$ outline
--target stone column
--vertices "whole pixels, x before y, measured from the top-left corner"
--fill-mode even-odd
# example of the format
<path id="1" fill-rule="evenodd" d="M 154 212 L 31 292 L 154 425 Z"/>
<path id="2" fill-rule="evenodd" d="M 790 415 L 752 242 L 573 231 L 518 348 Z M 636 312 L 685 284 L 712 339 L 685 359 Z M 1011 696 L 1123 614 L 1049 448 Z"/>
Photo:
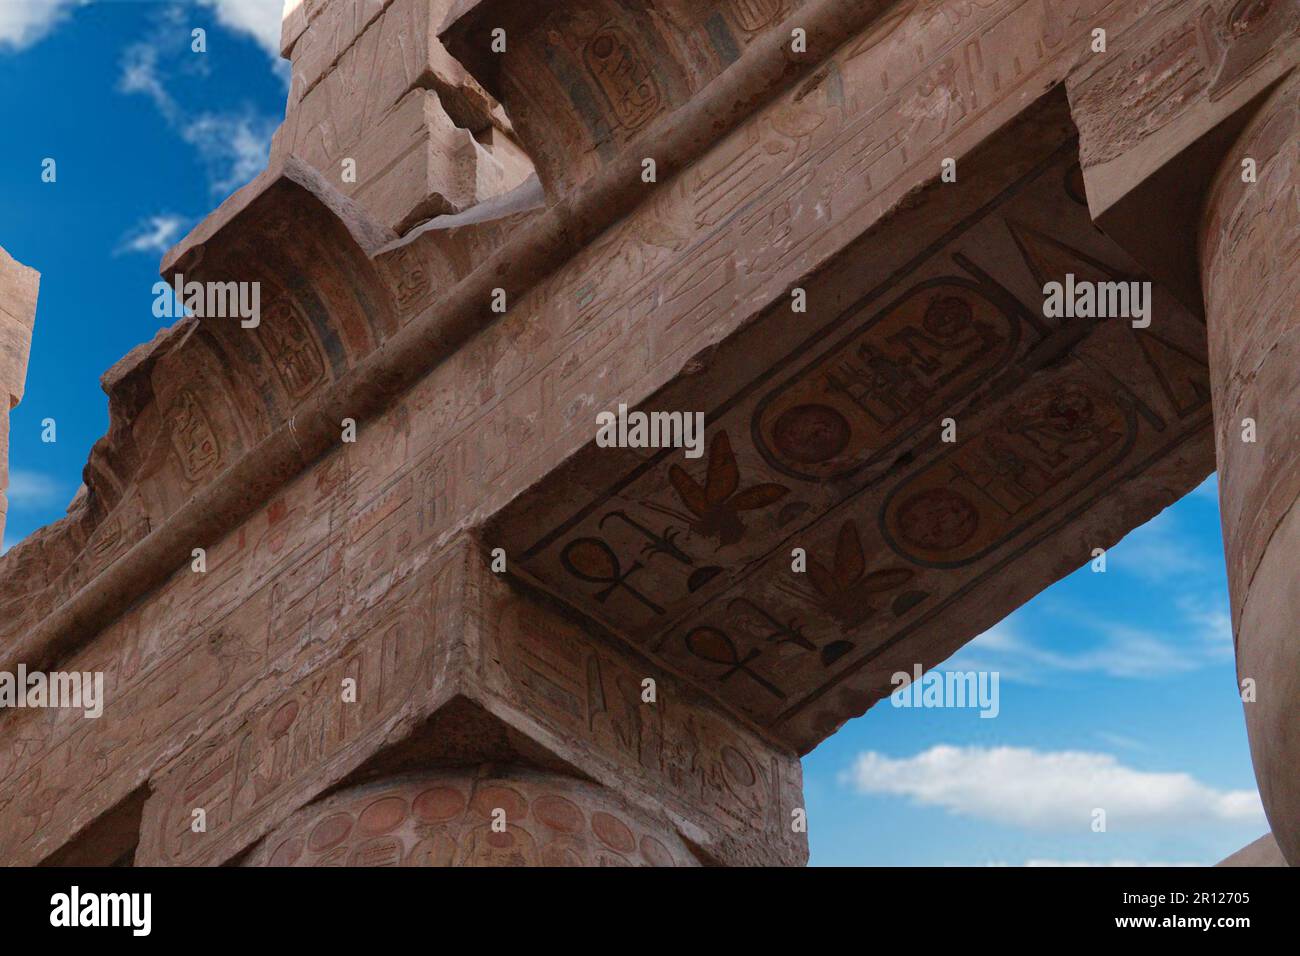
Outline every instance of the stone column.
<path id="1" fill-rule="evenodd" d="M 558 774 L 515 769 L 500 771 L 485 767 L 478 771 L 454 770 L 408 776 L 345 789 L 298 812 L 273 831 L 246 862 L 252 866 L 700 866 L 668 821 L 632 807 L 610 789 Z"/>
<path id="2" fill-rule="evenodd" d="M 9 411 L 19 403 L 23 393 L 40 276 L 36 271 L 21 265 L 0 248 L 0 535 L 3 534 L 8 504 L 5 492 L 8 486 Z"/>
<path id="3" fill-rule="evenodd" d="M 1253 681 L 1253 696 L 1245 694 L 1245 718 L 1260 791 L 1278 846 L 1291 865 L 1300 865 L 1300 581 L 1295 564 L 1300 551 L 1300 256 L 1300 201 L 1296 172 L 1300 167 L 1300 126 L 1297 122 L 1300 74 L 1294 74 L 1271 93 L 1224 158 L 1203 213 L 1200 247 L 1209 341 L 1221 503 L 1239 682 Z"/>

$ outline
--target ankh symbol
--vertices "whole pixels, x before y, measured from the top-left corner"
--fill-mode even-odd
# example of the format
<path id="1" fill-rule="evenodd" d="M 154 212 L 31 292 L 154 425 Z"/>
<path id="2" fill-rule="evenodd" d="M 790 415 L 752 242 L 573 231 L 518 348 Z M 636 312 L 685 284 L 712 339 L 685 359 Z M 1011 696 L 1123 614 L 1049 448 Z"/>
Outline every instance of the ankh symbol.
<path id="1" fill-rule="evenodd" d="M 718 682 L 724 682 L 737 672 L 742 672 L 779 699 L 785 699 L 786 695 L 778 688 L 749 667 L 749 663 L 762 654 L 756 647 L 742 660 L 732 639 L 722 631 L 706 626 L 696 628 L 685 636 L 685 645 L 693 655 L 702 660 L 729 667 L 728 671 L 718 678 Z"/>
<path id="2" fill-rule="evenodd" d="M 604 539 L 585 537 L 571 540 L 560 553 L 560 561 L 568 572 L 581 580 L 610 586 L 595 594 L 595 599 L 603 604 L 614 591 L 621 587 L 657 614 L 664 614 L 663 609 L 629 584 L 627 579 L 644 566 L 637 560 L 624 573 L 617 555 Z"/>

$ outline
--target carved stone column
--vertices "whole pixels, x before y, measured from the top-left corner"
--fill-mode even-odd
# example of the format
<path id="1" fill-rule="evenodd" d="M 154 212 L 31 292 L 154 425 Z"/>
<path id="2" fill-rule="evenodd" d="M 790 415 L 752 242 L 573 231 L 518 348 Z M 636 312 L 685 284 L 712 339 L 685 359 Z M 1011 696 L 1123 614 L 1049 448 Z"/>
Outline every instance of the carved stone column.
<path id="1" fill-rule="evenodd" d="M 1209 338 L 1221 503 L 1239 681 L 1253 681 L 1254 700 L 1244 704 L 1248 735 L 1262 799 L 1279 848 L 1292 865 L 1300 865 L 1300 581 L 1295 562 L 1300 546 L 1300 275 L 1300 204 L 1296 172 L 1300 165 L 1300 125 L 1297 121 L 1300 75 L 1294 75 L 1272 92 L 1223 160 L 1203 215 L 1200 248 Z"/>
<path id="2" fill-rule="evenodd" d="M 480 773 L 458 770 L 409 776 L 346 789 L 301 810 L 272 832 L 245 864 L 253 866 L 696 866 L 700 864 L 668 822 L 631 806 L 610 789 L 564 776 L 520 770 L 497 772 L 486 768 Z"/>
<path id="3" fill-rule="evenodd" d="M 0 535 L 4 529 L 7 509 L 9 427 L 8 417 L 11 409 L 17 405 L 23 393 L 40 276 L 33 270 L 20 264 L 0 248 Z"/>

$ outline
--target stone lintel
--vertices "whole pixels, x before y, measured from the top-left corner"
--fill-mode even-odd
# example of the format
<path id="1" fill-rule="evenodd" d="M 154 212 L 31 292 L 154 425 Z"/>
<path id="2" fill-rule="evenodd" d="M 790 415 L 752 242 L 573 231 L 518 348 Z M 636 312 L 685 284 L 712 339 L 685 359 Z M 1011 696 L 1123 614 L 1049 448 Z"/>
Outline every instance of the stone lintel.
<path id="1" fill-rule="evenodd" d="M 183 319 L 131 354 L 105 377 L 110 409 L 110 433 L 93 448 L 85 474 L 87 490 L 65 519 L 27 547 L 16 548 L 0 564 L 0 581 L 26 580 L 40 585 L 0 589 L 0 607 L 13 614 L 5 629 L 11 636 L 0 653 L 7 666 L 47 664 L 96 634 L 133 602 L 191 560 L 193 548 L 209 546 L 338 440 L 347 411 L 336 407 L 339 391 L 354 387 L 381 406 L 394 394 L 358 368 L 396 330 L 398 305 L 387 280 L 368 253 L 394 235 L 371 224 L 348 199 L 330 191 L 311 168 L 292 159 L 234 195 L 163 262 L 163 277 L 169 281 L 259 284 L 261 320 L 255 328 L 243 328 L 238 318 Z M 365 401 L 358 401 L 351 413 L 364 418 Z"/>
<path id="2" fill-rule="evenodd" d="M 936 173 L 946 154 L 961 159 L 1061 78 L 1086 46 L 1088 16 L 1054 26 L 1046 44 L 1034 39 L 1041 10 L 1026 2 L 990 23 L 924 19 L 916 11 L 896 10 L 841 46 L 810 82 L 783 94 L 742 129 L 683 148 L 696 165 L 647 191 L 636 176 L 613 170 L 565 203 L 492 221 L 421 231 L 374 254 L 371 239 L 385 231 L 329 223 L 342 204 L 325 183 L 273 187 L 294 168 L 289 159 L 227 203 L 186 242 L 233 250 L 192 266 L 198 278 L 238 280 L 287 264 L 261 255 L 262 248 L 294 251 L 280 284 L 307 294 L 293 308 L 309 317 L 301 359 L 316 367 L 353 320 L 380 324 L 368 340 L 392 338 L 379 355 L 365 341 L 346 351 L 345 377 L 322 384 L 284 398 L 252 393 L 208 423 L 221 428 L 222 458 L 177 483 L 196 500 L 132 492 L 140 442 L 153 443 L 174 470 L 186 467 L 163 450 L 172 437 L 157 425 L 140 431 L 132 422 L 149 406 L 161 365 L 133 377 L 112 410 L 114 438 L 92 456 L 90 500 L 39 544 L 0 561 L 0 576 L 60 582 L 59 587 L 24 591 L 10 610 L 12 659 L 30 663 L 88 637 L 188 556 L 196 541 L 212 541 L 309 462 L 335 445 L 343 416 L 409 430 L 409 455 L 398 470 L 430 468 L 441 477 L 440 533 L 480 524 L 591 441 L 595 408 L 643 401 L 748 323 L 897 209 Z M 211 369 L 210 336 L 181 332 L 161 340 L 175 369 Z M 368 309 L 333 278 L 339 261 L 368 288 Z M 973 58 L 970 74 L 947 72 L 944 52 L 965 43 Z M 703 116 L 711 99 L 728 102 L 734 89 L 719 81 L 695 98 Z M 241 372 L 211 392 L 248 389 L 266 373 Z M 953 92 L 941 114 L 922 108 L 941 81 Z M 885 242 L 879 262 L 903 269 L 910 253 Z M 486 309 L 499 283 L 513 304 L 503 318 Z M 484 328 L 488 333 L 458 359 L 427 371 Z M 1012 81 L 989 66 L 1005 58 L 1025 65 Z M 257 216 L 235 215 L 265 191 Z M 441 395 L 488 396 L 487 401 L 444 401 Z M 755 257 L 750 233 L 763 236 L 764 252 Z M 1118 24 L 1128 14 L 1122 5 L 1105 14 Z M 454 461 L 464 473 L 453 481 L 445 470 Z M 417 381 L 416 392 L 394 405 L 395 398 Z M 93 494 L 101 469 L 112 476 Z"/>
<path id="3" fill-rule="evenodd" d="M 88 497 L 67 521 L 0 562 L 5 663 L 51 661 L 116 675 L 127 706 L 111 721 L 7 719 L 0 771 L 0 844 L 7 860 L 43 860 L 166 768 L 150 804 L 142 860 L 231 860 L 313 796 L 374 770 L 367 762 L 412 739 L 436 714 L 470 706 L 524 749 L 611 782 L 628 767 L 610 747 L 646 730 L 588 707 L 593 743 L 537 716 L 536 686 L 499 675 L 431 686 L 420 700 L 375 694 L 365 723 L 331 722 L 343 750 L 282 752 L 311 679 L 342 682 L 338 651 L 373 673 L 407 679 L 405 629 L 444 609 L 428 558 L 470 527 L 509 547 L 510 571 L 594 622 L 613 613 L 594 597 L 637 560 L 677 591 L 670 626 L 649 627 L 625 587 L 614 588 L 620 617 L 604 626 L 731 711 L 721 724 L 804 751 L 883 695 L 893 670 L 931 664 L 1192 487 L 1210 469 L 1202 339 L 1160 284 L 1150 338 L 1118 321 L 1047 324 L 1041 320 L 1041 283 L 1068 270 L 1103 279 L 1143 278 L 1141 265 L 1088 224 L 1067 121 L 1029 110 L 1083 58 L 1091 26 L 1131 24 L 1134 6 L 1097 0 L 1070 10 L 1028 1 L 947 17 L 899 3 L 862 31 L 833 34 L 837 48 L 797 87 L 775 40 L 763 33 L 729 70 L 636 134 L 664 147 L 657 186 L 640 182 L 640 138 L 553 206 L 394 237 L 391 229 L 353 217 L 328 184 L 284 160 L 165 260 L 201 280 L 262 280 L 287 294 L 260 334 L 200 321 L 169 330 L 112 376 L 110 437 L 91 455 Z M 666 398 L 676 410 L 713 410 L 705 460 L 647 461 L 654 480 L 627 500 L 656 505 L 653 549 L 624 521 L 613 571 L 599 547 L 564 553 L 570 526 L 543 568 L 530 553 L 529 514 L 515 499 L 546 481 L 553 507 L 589 507 L 618 454 L 589 469 L 595 411 Z M 841 349 L 870 361 L 848 401 L 931 416 L 854 446 L 869 460 L 857 475 L 838 474 L 809 434 L 754 414 L 756 403 Z M 663 797 L 663 810 L 705 857 L 798 859 L 798 850 L 721 834 Z M 218 795 L 207 844 L 187 837 L 186 804 L 202 794 L 200 763 L 214 774 L 253 768 Z M 797 531 L 826 574 L 785 594 L 781 550 Z M 1026 519 L 1005 524 L 941 494 L 959 472 L 975 476 L 986 505 Z M 749 572 L 762 572 L 760 596 L 803 603 L 771 622 L 739 603 Z M 728 487 L 776 485 L 728 508 L 690 508 L 691 488 Z M 963 186 L 992 182 L 933 201 L 941 158 L 956 158 Z M 295 760 L 310 762 L 310 793 L 288 795 L 281 776 Z M 944 410 L 959 413 L 959 447 L 940 446 L 931 427 Z M 733 794 L 744 764 L 723 756 L 712 781 Z M 814 291 L 811 312 L 796 317 L 786 306 L 796 285 Z M 1021 113 L 1031 128 L 1022 142 L 995 134 Z M 198 544 L 209 548 L 210 573 L 192 574 L 188 556 Z M 339 445 L 343 417 L 360 424 L 356 444 Z M 488 311 L 496 286 L 509 293 L 506 316 Z M 916 621 L 936 636 L 919 644 L 905 639 Z M 864 612 L 836 595 L 870 592 Z M 919 390 L 889 396 L 876 386 L 889 381 Z M 746 553 L 749 532 L 769 550 Z M 1079 495 L 1087 481 L 1112 495 Z M 746 647 L 769 655 L 750 667 Z"/>
<path id="4" fill-rule="evenodd" d="M 667 820 L 705 859 L 719 864 L 801 864 L 806 858 L 805 836 L 791 831 L 792 812 L 802 804 L 798 759 L 738 725 L 667 674 L 510 589 L 472 544 L 462 540 L 415 569 L 395 566 L 395 584 L 323 646 L 311 641 L 287 652 L 269 675 L 178 756 L 151 775 L 151 795 L 145 804 L 136 865 L 223 863 L 237 856 L 301 806 L 350 780 L 390 775 L 397 762 L 427 767 L 503 758 L 486 745 L 504 731 L 511 752 L 549 769 L 561 767 L 611 788 L 646 812 Z M 195 833 L 191 826 L 201 808 L 207 832 Z M 345 702 L 347 677 L 355 679 L 355 702 Z M 653 680 L 654 702 L 643 702 L 646 678 Z"/>
<path id="5" fill-rule="evenodd" d="M 461 0 L 453 6 L 440 33 L 449 50 L 507 110 L 549 196 L 560 196 L 614 168 L 634 182 L 646 157 L 655 159 L 660 180 L 685 167 L 688 151 L 706 145 L 825 60 L 847 37 L 855 37 L 896 5 L 886 0 L 847 3 L 840 0 L 661 0 L 630 4 L 599 0 L 577 0 L 540 6 L 527 0 Z M 792 52 L 791 37 L 796 27 L 806 36 L 806 52 Z M 504 54 L 494 46 L 504 29 L 507 43 Z"/>
<path id="6" fill-rule="evenodd" d="M 1080 154 L 1090 209 L 1097 224 L 1197 314 L 1204 314 L 1196 241 L 1202 208 L 1214 174 L 1262 96 L 1300 62 L 1300 5 L 1287 2 L 1242 5 L 1236 0 L 1164 1 L 1138 22 L 1109 36 L 1107 52 L 1084 57 L 1066 80 L 1073 114 L 1080 131 Z"/>
<path id="7" fill-rule="evenodd" d="M 629 389 L 619 393 L 634 415 L 703 415 L 707 426 L 697 462 L 678 449 L 588 445 L 492 517 L 484 538 L 512 554 L 517 572 L 675 670 L 802 753 L 894 689 L 893 673 L 934 666 L 1052 582 L 1069 573 L 1197 485 L 1213 468 L 1205 328 L 1162 287 L 1153 285 L 1149 328 L 1134 328 L 1129 320 L 1043 317 L 1043 285 L 1050 281 L 1110 282 L 1146 279 L 1133 260 L 1094 228 L 1085 207 L 1066 104 L 1058 90 L 959 160 L 964 189 L 936 182 L 799 283 L 809 308 L 793 310 L 788 292 L 676 373 L 638 405 Z M 705 252 L 686 286 L 702 286 L 710 255 Z M 807 555 L 808 573 L 791 571 L 795 548 Z M 940 441 L 941 424 L 953 421 L 956 442 Z M 654 331 L 662 306 L 638 317 Z"/>

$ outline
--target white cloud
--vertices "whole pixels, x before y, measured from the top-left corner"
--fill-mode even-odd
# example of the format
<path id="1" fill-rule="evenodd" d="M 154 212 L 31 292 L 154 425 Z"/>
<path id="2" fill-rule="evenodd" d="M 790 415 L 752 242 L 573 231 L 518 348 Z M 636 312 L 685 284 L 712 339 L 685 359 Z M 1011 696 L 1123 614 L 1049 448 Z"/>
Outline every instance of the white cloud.
<path id="1" fill-rule="evenodd" d="M 127 253 L 153 253 L 162 254 L 173 246 L 189 221 L 178 215 L 166 213 L 148 216 L 129 231 L 120 241 L 115 251 L 116 256 Z"/>
<path id="2" fill-rule="evenodd" d="M 0 0 L 0 49 L 21 50 L 39 41 L 65 16 L 76 0 Z"/>
<path id="3" fill-rule="evenodd" d="M 126 49 L 123 56 L 118 88 L 123 93 L 141 93 L 150 98 L 169 123 L 177 121 L 180 113 L 179 108 L 163 84 L 158 71 L 158 49 L 149 43 L 135 43 Z"/>
<path id="4" fill-rule="evenodd" d="M 218 22 L 228 29 L 251 36 L 273 58 L 279 58 L 282 17 L 284 6 L 282 0 L 201 0 L 203 5 L 213 8 Z"/>
<path id="5" fill-rule="evenodd" d="M 208 168 L 213 192 L 228 193 L 250 181 L 266 167 L 272 138 L 278 123 L 270 118 L 250 113 L 201 113 L 181 127 L 182 139 L 196 148 Z"/>
<path id="6" fill-rule="evenodd" d="M 1166 509 L 1150 521 L 1129 533 L 1108 555 L 1109 573 L 1133 573 L 1149 581 L 1162 582 L 1178 579 L 1182 581 L 1203 576 L 1222 564 L 1222 554 L 1217 548 L 1212 551 L 1205 548 L 1202 542 L 1192 540 L 1182 533 L 1175 515 Z"/>
<path id="7" fill-rule="evenodd" d="M 239 112 L 218 112 L 204 111 L 189 116 L 169 90 L 159 69 L 159 53 L 157 44 L 142 41 L 126 48 L 122 60 L 118 88 L 123 93 L 144 95 L 152 101 L 170 127 L 176 130 L 182 140 L 195 148 L 207 170 L 212 193 L 224 195 L 251 181 L 265 166 L 269 156 L 271 140 L 279 121 L 247 109 Z"/>
<path id="8" fill-rule="evenodd" d="M 1180 611 L 1199 641 L 1199 650 L 1203 653 L 1216 658 L 1232 658 L 1234 654 L 1234 645 L 1232 619 L 1224 598 L 1208 605 L 1202 597 L 1188 595 L 1178 600 Z"/>
<path id="9" fill-rule="evenodd" d="M 912 757 L 894 758 L 875 752 L 862 752 L 841 779 L 860 793 L 909 797 L 920 805 L 941 807 L 954 814 L 1030 829 L 1088 832 L 1094 808 L 1105 809 L 1109 830 L 1151 825 L 1174 826 L 1210 822 L 1264 822 L 1259 793 L 1249 790 L 1221 791 L 1200 783 L 1186 773 L 1148 772 L 1124 766 L 1111 754 L 1083 751 L 1039 751 L 1029 748 L 938 745 Z"/>
<path id="10" fill-rule="evenodd" d="M 61 495 L 58 483 L 48 476 L 40 473 L 21 469 L 15 469 L 9 473 L 8 479 L 9 483 L 5 493 L 11 505 L 15 507 L 41 507 L 56 503 Z"/>

